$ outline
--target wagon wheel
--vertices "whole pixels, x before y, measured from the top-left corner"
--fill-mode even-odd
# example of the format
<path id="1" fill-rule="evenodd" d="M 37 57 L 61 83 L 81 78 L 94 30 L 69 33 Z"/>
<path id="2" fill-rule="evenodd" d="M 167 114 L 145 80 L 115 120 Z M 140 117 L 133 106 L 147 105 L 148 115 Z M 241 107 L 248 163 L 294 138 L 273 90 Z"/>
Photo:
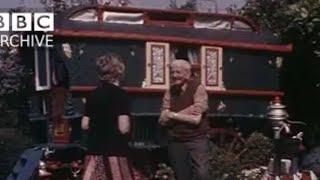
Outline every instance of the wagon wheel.
<path id="1" fill-rule="evenodd" d="M 240 132 L 235 131 L 237 130 L 231 129 L 218 128 L 214 128 L 209 131 L 209 137 L 210 141 L 214 143 L 217 147 L 222 149 L 225 153 L 226 154 L 225 158 L 226 157 L 225 161 L 231 161 L 237 159 L 246 151 L 244 147 L 245 143 L 245 141 Z"/>

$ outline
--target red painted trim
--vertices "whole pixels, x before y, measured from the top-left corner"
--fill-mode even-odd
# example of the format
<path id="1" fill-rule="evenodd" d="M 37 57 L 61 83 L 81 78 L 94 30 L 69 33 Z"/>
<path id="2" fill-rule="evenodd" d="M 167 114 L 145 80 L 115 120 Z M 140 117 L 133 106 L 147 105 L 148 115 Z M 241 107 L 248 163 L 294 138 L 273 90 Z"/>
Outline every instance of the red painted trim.
<path id="1" fill-rule="evenodd" d="M 195 18 L 195 15 L 193 14 L 191 14 L 187 20 L 187 22 L 185 23 L 187 23 L 189 27 L 193 27 Z"/>
<path id="2" fill-rule="evenodd" d="M 281 97 L 284 96 L 284 93 L 280 91 L 271 91 L 253 90 L 227 90 L 223 91 L 213 90 L 208 90 L 209 94 L 226 95 L 234 95 L 255 96 L 273 96 L 271 97 L 277 96 Z"/>
<path id="3" fill-rule="evenodd" d="M 215 49 L 216 53 L 217 51 L 217 55 L 216 62 L 217 60 L 216 65 L 216 78 L 217 76 L 216 81 L 216 86 L 219 86 L 219 83 L 223 83 L 219 81 L 220 79 L 220 72 L 219 74 L 220 67 L 220 53 L 219 49 Z M 222 59 L 224 57 L 221 55 Z M 223 59 L 221 61 L 222 63 L 223 61 Z"/>
<path id="4" fill-rule="evenodd" d="M 98 7 L 97 14 L 98 12 L 98 22 L 103 23 L 103 13 L 104 11 L 102 7 Z"/>
<path id="5" fill-rule="evenodd" d="M 220 90 L 210 90 L 207 92 L 211 95 L 223 95 L 242 96 L 249 96 L 268 97 L 274 97 L 278 96 L 281 97 L 285 94 L 283 92 L 279 91 L 271 91 L 251 90 L 224 90 L 226 91 Z M 166 90 L 162 89 L 142 88 L 138 87 L 123 87 L 127 92 L 132 93 L 139 93 L 143 94 L 150 93 L 164 93 L 165 91 Z M 71 92 L 80 93 L 87 93 L 96 88 L 94 87 L 96 86 L 72 86 L 70 89 Z"/>
<path id="6" fill-rule="evenodd" d="M 262 50 L 276 52 L 292 52 L 292 44 L 284 45 L 273 45 L 242 42 L 221 41 L 215 40 L 202 40 L 194 38 L 175 37 L 171 36 L 162 36 L 131 33 L 111 32 L 91 30 L 82 30 L 80 31 L 64 29 L 56 29 L 53 34 L 56 36 L 65 37 L 71 37 L 80 38 L 78 37 L 87 38 L 106 38 L 113 39 L 134 40 L 149 41 L 166 42 L 183 43 L 187 44 L 202 45 L 216 46 L 234 48 L 246 49 L 255 50 Z"/>
<path id="7" fill-rule="evenodd" d="M 91 91 L 97 87 L 95 86 L 72 86 L 71 88 L 70 86 L 70 91 L 75 92 L 87 92 Z"/>
<path id="8" fill-rule="evenodd" d="M 145 25 L 155 25 L 163 27 L 166 26 L 170 26 L 185 27 L 194 27 L 191 25 L 187 23 L 189 22 L 179 22 L 165 21 L 157 20 L 153 20 L 147 19 L 149 20 L 145 21 Z"/>
<path id="9" fill-rule="evenodd" d="M 168 14 L 166 13 L 175 14 L 184 14 L 188 15 L 196 12 L 193 11 L 179 10 L 161 9 L 153 9 L 147 8 L 149 9 L 144 8 L 140 8 L 128 7 L 129 6 L 124 7 L 110 6 L 106 6 L 105 9 L 108 10 L 112 10 L 122 12 L 142 12 L 161 13 Z"/>
<path id="10" fill-rule="evenodd" d="M 206 58 L 208 53 L 208 49 L 206 47 L 205 52 L 205 57 L 204 55 L 205 59 L 205 67 L 201 69 L 205 71 L 205 86 L 208 86 L 208 73 L 207 69 L 208 63 L 208 59 Z"/>

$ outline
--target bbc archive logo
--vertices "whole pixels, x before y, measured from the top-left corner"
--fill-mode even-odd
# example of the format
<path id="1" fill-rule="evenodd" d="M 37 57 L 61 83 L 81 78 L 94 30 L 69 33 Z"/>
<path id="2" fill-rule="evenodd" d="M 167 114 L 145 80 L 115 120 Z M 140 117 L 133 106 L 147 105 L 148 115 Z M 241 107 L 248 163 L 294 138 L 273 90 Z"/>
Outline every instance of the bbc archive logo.
<path id="1" fill-rule="evenodd" d="M 37 12 L 31 13 L 5 13 L 1 12 L 0 15 L 0 47 L 6 46 L 19 47 L 32 47 L 36 46 L 41 47 L 43 46 L 48 47 L 53 47 L 53 34 L 49 32 L 54 31 L 54 13 L 47 12 L 45 13 L 35 13 Z"/>

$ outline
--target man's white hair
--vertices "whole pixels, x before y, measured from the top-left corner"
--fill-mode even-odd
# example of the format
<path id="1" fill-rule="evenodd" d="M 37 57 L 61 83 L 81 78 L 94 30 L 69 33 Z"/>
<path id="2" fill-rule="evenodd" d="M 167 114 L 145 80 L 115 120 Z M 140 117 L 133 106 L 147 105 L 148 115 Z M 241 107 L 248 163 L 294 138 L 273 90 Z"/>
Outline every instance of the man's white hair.
<path id="1" fill-rule="evenodd" d="M 191 71 L 191 66 L 189 62 L 185 60 L 181 59 L 175 59 L 177 60 L 173 60 L 170 65 L 170 67 L 176 67 L 183 68 L 185 70 Z"/>

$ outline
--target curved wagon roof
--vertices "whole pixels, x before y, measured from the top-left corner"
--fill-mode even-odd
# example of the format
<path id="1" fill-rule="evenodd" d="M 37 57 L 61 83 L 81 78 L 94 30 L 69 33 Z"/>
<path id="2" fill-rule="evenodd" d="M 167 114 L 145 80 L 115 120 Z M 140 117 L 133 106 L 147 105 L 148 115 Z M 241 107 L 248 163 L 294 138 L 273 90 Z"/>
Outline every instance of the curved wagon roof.
<path id="1" fill-rule="evenodd" d="M 58 15 L 55 20 L 55 36 L 72 37 L 90 37 L 132 40 L 159 41 L 190 44 L 210 45 L 234 48 L 260 50 L 275 52 L 292 52 L 292 44 L 282 44 L 279 38 L 270 33 L 261 31 L 258 26 L 247 19 L 239 16 L 222 14 L 203 13 L 186 11 L 158 10 L 152 9 L 142 9 L 123 7 L 99 6 L 80 6 L 71 9 Z"/>

